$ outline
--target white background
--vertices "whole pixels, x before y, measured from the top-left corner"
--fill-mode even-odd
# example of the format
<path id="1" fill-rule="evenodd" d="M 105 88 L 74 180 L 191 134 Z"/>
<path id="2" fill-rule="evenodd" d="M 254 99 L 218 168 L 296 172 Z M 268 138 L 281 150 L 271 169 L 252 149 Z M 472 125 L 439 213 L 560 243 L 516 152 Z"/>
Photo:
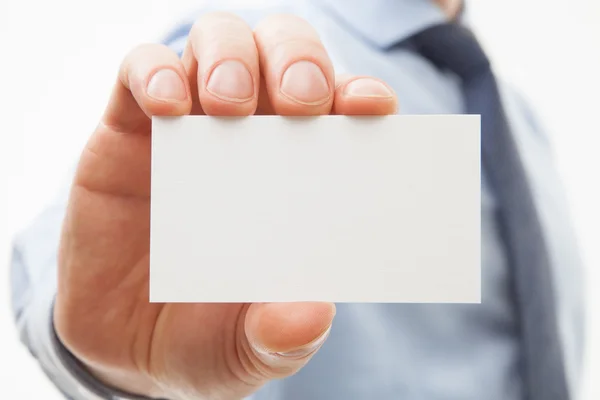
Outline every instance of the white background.
<path id="1" fill-rule="evenodd" d="M 93 1 L 69 0 L 1 0 L 0 5 L 0 268 L 0 390 L 4 399 L 61 399 L 19 343 L 10 317 L 6 266 L 11 233 L 26 224 L 56 190 L 97 120 L 106 100 L 121 58 L 136 43 L 155 40 L 186 11 L 196 8 L 203 0 L 115 0 Z M 565 181 L 588 270 L 590 330 L 582 399 L 589 400 L 600 398 L 600 233 L 600 158 L 597 153 L 600 146 L 598 115 L 600 103 L 600 3 L 596 0 L 471 0 L 469 4 L 473 22 L 500 72 L 519 86 L 534 104 L 552 132 L 560 169 Z"/>

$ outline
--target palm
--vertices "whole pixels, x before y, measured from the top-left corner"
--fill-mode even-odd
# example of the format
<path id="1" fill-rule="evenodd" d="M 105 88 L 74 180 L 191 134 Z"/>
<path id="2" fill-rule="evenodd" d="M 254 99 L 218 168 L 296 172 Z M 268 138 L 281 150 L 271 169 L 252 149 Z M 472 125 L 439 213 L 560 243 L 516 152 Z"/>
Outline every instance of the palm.
<path id="1" fill-rule="evenodd" d="M 61 251 L 63 258 L 58 300 L 62 300 L 60 293 L 69 290 L 68 312 L 77 325 L 69 329 L 79 337 L 77 348 L 81 358 L 106 365 L 142 372 L 168 380 L 173 380 L 183 374 L 202 375 L 198 368 L 186 368 L 184 363 L 196 360 L 226 358 L 229 344 L 236 340 L 222 340 L 234 336 L 244 306 L 239 304 L 169 304 L 149 303 L 149 216 L 150 210 L 149 183 L 150 135 L 145 124 L 138 132 L 116 132 L 103 126 L 93 135 L 81 158 L 72 191 Z M 207 380 L 208 376 L 189 376 L 189 381 Z M 102 321 L 103 329 L 97 330 L 98 321 Z M 224 343 L 220 347 L 213 343 Z"/>

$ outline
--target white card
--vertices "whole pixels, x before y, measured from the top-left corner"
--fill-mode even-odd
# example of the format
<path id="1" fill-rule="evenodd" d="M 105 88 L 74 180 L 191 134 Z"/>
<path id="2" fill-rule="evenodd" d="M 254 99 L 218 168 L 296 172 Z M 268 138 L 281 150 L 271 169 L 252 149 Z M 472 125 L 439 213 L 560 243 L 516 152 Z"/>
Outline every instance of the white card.
<path id="1" fill-rule="evenodd" d="M 150 300 L 154 302 L 285 302 L 289 301 L 461 303 L 480 302 L 480 117 L 471 115 L 359 117 L 329 116 L 305 118 L 266 117 L 222 118 L 199 116 L 153 118 L 150 272 Z"/>

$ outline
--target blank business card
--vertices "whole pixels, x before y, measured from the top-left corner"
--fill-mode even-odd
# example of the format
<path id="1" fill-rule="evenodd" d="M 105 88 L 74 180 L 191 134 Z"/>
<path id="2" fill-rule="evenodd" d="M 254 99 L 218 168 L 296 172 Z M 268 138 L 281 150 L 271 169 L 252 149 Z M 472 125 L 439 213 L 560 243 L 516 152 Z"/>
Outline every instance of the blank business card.
<path id="1" fill-rule="evenodd" d="M 379 117 L 294 117 L 262 116 L 238 118 L 195 116 L 153 118 L 152 136 L 150 296 L 151 302 L 286 302 L 290 301 L 460 303 L 480 303 L 480 118 L 474 115 L 397 116 Z"/>

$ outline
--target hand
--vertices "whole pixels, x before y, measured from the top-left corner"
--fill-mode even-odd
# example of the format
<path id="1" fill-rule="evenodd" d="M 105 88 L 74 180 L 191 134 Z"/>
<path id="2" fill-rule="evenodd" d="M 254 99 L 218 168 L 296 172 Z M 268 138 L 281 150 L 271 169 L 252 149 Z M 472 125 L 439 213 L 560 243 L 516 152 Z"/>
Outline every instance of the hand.
<path id="1" fill-rule="evenodd" d="M 107 109 L 81 156 L 72 188 L 60 246 L 58 291 L 54 311 L 55 328 L 62 342 L 97 377 L 109 385 L 137 394 L 173 399 L 238 399 L 253 393 L 269 380 L 289 376 L 305 365 L 325 340 L 335 313 L 335 305 L 328 303 L 204 304 L 149 304 L 149 249 L 151 116 L 196 114 L 245 116 L 255 114 L 301 115 L 342 114 L 388 114 L 396 112 L 397 100 L 391 89 L 381 81 L 364 77 L 344 76 L 335 78 L 332 64 L 314 29 L 306 22 L 294 16 L 273 16 L 261 22 L 254 32 L 239 18 L 230 14 L 216 13 L 203 16 L 193 27 L 182 60 L 166 46 L 150 44 L 138 47 L 125 58 Z"/>

